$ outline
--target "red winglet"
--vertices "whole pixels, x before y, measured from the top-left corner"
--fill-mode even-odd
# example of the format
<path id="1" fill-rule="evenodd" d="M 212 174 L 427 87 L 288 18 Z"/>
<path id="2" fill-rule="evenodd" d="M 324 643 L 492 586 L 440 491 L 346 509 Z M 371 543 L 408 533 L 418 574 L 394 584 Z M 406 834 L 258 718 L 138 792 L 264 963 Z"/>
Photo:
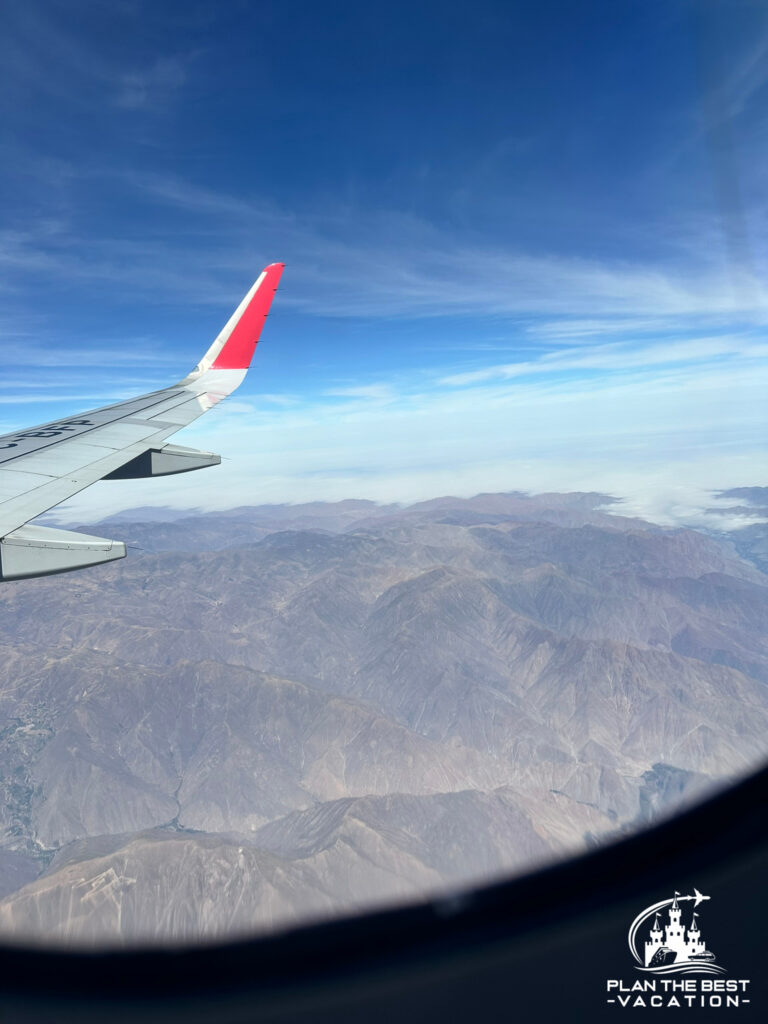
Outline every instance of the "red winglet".
<path id="1" fill-rule="evenodd" d="M 212 369 L 245 369 L 249 367 L 267 315 L 284 267 L 283 263 L 275 263 L 266 267 L 261 280 L 252 297 L 236 323 L 224 345 L 212 365 Z"/>

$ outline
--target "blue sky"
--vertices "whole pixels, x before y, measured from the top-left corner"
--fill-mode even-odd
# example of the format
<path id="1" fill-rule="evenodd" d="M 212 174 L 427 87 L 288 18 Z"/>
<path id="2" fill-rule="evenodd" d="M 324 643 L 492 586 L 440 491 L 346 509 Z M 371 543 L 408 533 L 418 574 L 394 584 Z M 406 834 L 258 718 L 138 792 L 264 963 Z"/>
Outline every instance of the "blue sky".
<path id="1" fill-rule="evenodd" d="M 30 0 L 5 4 L 0 13 L 1 344 L 0 429 L 13 430 L 170 383 L 192 367 L 265 263 L 283 260 L 286 272 L 250 377 L 225 407 L 177 437 L 180 443 L 211 447 L 228 457 L 220 469 L 178 480 L 98 485 L 70 504 L 70 514 L 83 519 L 140 503 L 198 507 L 360 497 L 389 501 L 491 490 L 605 490 L 626 498 L 625 508 L 665 522 L 705 522 L 712 489 L 765 482 L 768 291 L 765 287 L 768 129 L 768 9 L 758 0 L 621 0 L 606 2 L 391 2 L 381 8 L 355 2 L 143 3 Z"/>

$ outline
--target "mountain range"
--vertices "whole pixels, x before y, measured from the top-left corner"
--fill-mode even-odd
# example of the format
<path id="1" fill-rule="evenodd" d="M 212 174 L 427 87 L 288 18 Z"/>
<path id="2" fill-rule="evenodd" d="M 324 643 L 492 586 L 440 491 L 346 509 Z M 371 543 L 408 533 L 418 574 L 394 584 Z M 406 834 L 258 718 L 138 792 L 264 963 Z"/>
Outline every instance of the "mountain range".
<path id="1" fill-rule="evenodd" d="M 621 515 L 621 502 L 601 494 L 496 494 L 438 499 L 405 507 L 360 501 L 246 508 L 215 514 L 139 509 L 82 529 L 127 541 L 127 560 L 70 575 L 4 584 L 0 591 L 0 935 L 19 941 L 104 944 L 189 941 L 248 933 L 454 889 L 536 866 L 625 833 L 755 766 L 768 752 L 768 534 L 760 516 L 768 488 L 746 488 L 727 494 L 756 516 L 751 526 L 726 534 L 660 527 Z"/>

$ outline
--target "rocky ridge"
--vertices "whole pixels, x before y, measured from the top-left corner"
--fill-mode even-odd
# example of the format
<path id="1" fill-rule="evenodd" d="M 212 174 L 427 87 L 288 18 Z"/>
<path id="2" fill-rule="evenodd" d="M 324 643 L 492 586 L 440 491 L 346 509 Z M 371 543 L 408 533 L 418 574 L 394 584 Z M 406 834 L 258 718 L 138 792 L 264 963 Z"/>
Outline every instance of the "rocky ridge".
<path id="1" fill-rule="evenodd" d="M 70 575 L 5 585 L 0 591 L 0 897 L 0 930 L 19 939 L 119 943 L 192 940 L 263 929 L 486 879 L 538 864 L 644 822 L 759 762 L 768 748 L 768 580 L 738 539 L 656 527 L 614 514 L 618 505 L 604 495 L 508 495 L 439 499 L 403 509 L 364 502 L 267 507 L 154 521 L 123 516 L 87 529 L 120 537 L 135 547 L 124 562 Z"/>

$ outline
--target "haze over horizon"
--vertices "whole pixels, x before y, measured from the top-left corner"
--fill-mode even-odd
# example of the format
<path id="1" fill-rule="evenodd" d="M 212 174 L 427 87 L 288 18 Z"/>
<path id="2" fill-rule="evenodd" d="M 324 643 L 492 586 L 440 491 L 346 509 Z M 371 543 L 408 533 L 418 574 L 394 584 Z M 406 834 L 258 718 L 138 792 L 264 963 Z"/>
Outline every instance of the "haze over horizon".
<path id="1" fill-rule="evenodd" d="M 391 3 L 382 11 L 344 3 L 130 3 L 111 6 L 36 0 L 2 11 L 0 185 L 6 198 L 0 241 L 4 277 L 0 315 L 2 432 L 42 423 L 168 384 L 192 367 L 265 263 L 279 259 L 288 265 L 251 373 L 234 400 L 176 440 L 223 454 L 215 475 L 115 484 L 90 490 L 60 512 L 83 522 L 141 504 L 202 509 L 360 497 L 388 503 L 491 491 L 601 491 L 626 499 L 623 511 L 666 525 L 737 527 L 754 520 L 708 515 L 714 491 L 763 483 L 768 391 L 764 157 L 768 11 L 749 1 L 582 6 L 563 3 Z"/>

